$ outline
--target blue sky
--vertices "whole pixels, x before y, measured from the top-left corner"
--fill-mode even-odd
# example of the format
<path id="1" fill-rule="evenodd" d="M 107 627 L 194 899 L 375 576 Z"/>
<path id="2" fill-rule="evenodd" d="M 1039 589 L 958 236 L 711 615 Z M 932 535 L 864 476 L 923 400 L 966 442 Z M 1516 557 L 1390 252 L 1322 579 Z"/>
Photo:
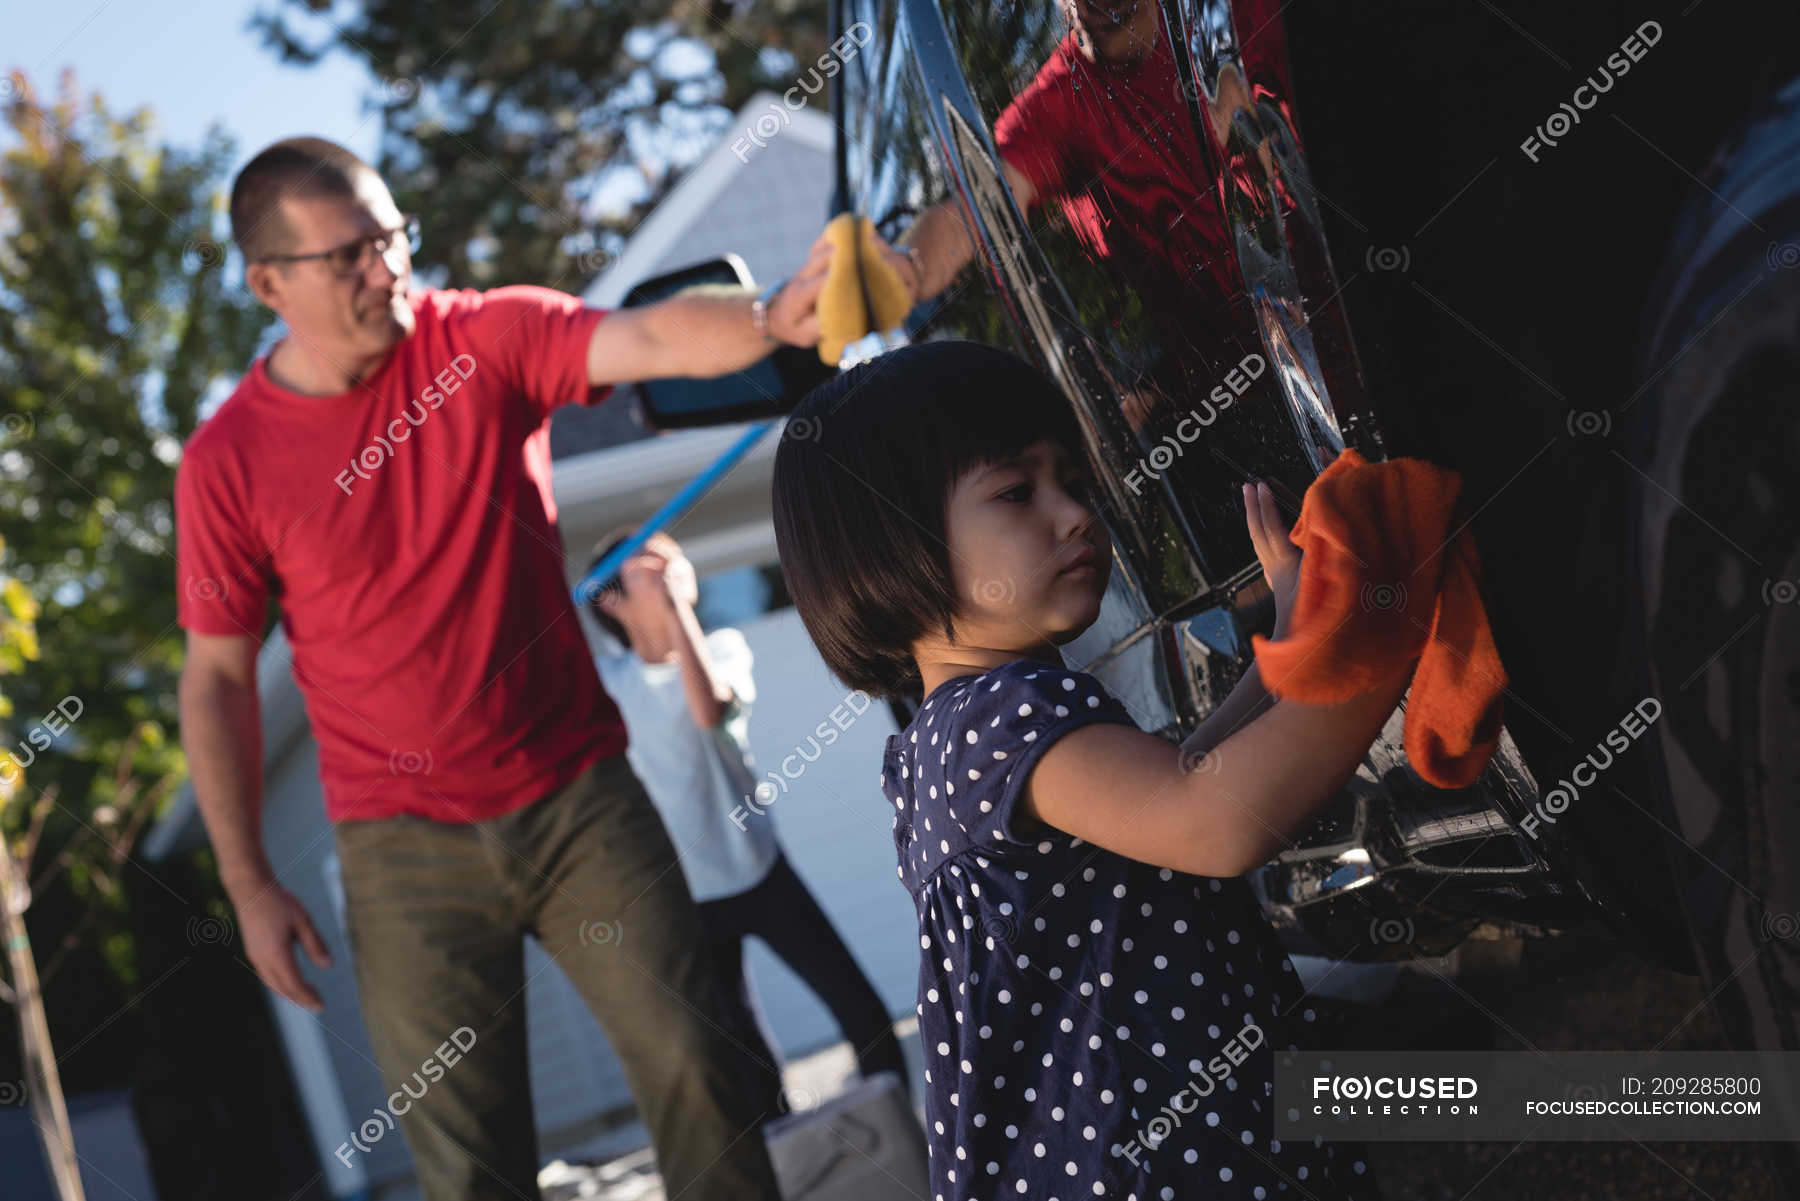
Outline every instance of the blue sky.
<path id="1" fill-rule="evenodd" d="M 238 139 L 231 175 L 265 145 L 284 137 L 306 134 L 328 137 L 374 163 L 382 120 L 360 106 L 375 84 L 361 62 L 335 50 L 312 68 L 281 64 L 246 27 L 257 9 L 278 10 L 313 43 L 324 43 L 331 29 L 293 4 L 247 0 L 70 0 L 62 5 L 0 0 L 0 78 L 15 68 L 24 70 L 41 100 L 55 98 L 61 69 L 74 68 L 83 98 L 97 90 L 118 116 L 148 104 L 157 115 L 157 140 L 194 150 L 210 123 L 219 123 Z M 653 94 L 652 78 L 679 85 L 682 104 L 635 115 L 624 127 L 633 161 L 603 168 L 577 189 L 592 220 L 627 212 L 650 194 L 650 180 L 692 165 L 724 134 L 732 118 L 729 111 L 709 103 L 724 87 L 712 51 L 665 22 L 631 31 L 622 48 L 641 65 L 615 96 L 641 105 Z M 785 50 L 765 49 L 764 71 L 769 79 L 785 79 L 796 67 Z M 0 129 L 0 147 L 11 137 Z"/>
<path id="2" fill-rule="evenodd" d="M 274 0 L 258 4 L 233 0 L 68 0 L 58 3 L 0 0 L 0 73 L 22 68 L 41 100 L 55 97 L 62 68 L 73 67 L 82 97 L 99 90 L 110 108 L 121 115 L 148 104 L 157 114 L 159 140 L 196 149 L 208 124 L 219 123 L 238 139 L 233 171 L 263 146 L 288 135 L 311 134 L 333 139 L 373 162 L 380 133 L 380 116 L 361 112 L 361 98 L 371 85 L 367 70 L 341 53 L 332 53 L 313 69 L 281 64 L 246 27 L 257 7 L 273 9 Z M 300 8 L 283 4 L 291 22 Z"/>

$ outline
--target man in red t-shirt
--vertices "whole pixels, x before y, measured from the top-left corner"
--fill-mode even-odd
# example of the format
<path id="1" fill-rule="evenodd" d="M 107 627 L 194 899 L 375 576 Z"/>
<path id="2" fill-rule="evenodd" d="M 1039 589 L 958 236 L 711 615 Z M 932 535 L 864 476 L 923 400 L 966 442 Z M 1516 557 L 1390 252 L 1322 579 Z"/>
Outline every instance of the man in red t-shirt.
<path id="1" fill-rule="evenodd" d="M 330 958 L 306 911 L 276 878 L 298 847 L 266 853 L 259 820 L 263 772 L 255 668 L 269 600 L 275 597 L 316 741 L 325 801 L 337 842 L 361 1004 L 378 1061 L 430 1201 L 535 1197 L 538 1166 L 525 1057 L 522 934 L 532 932 L 583 993 L 619 1054 L 652 1134 L 669 1195 L 740 1200 L 778 1197 L 752 1101 L 743 1086 L 694 906 L 665 830 L 623 755 L 626 728 L 599 681 L 567 592 L 551 487 L 548 422 L 555 406 L 599 402 L 618 380 L 726 374 L 761 359 L 779 344 L 817 344 L 816 301 L 831 250 L 824 240 L 766 309 L 740 291 L 689 294 L 613 313 L 544 287 L 437 290 L 410 287 L 410 229 L 376 171 L 326 140 L 296 137 L 264 149 L 235 179 L 230 214 L 250 289 L 285 321 L 286 333 L 188 442 L 177 478 L 179 622 L 188 633 L 179 709 L 195 790 L 252 965 L 269 987 L 311 1010 L 323 1007 L 292 954 L 297 940 L 321 968 Z M 348 1167 L 369 1145 L 349 1130 L 336 1155 Z"/>
<path id="2" fill-rule="evenodd" d="M 1001 173 L 1022 215 L 1054 203 L 1086 257 L 1105 271 L 1101 288 L 1112 304 L 1134 295 L 1146 314 L 1145 328 L 1172 358 L 1221 341 L 1233 326 L 1229 308 L 1242 291 L 1212 169 L 1181 94 L 1175 60 L 1157 4 L 1144 0 L 1115 5 L 1094 0 L 1057 0 L 1067 29 L 1027 85 L 1011 98 L 994 122 L 993 139 Z M 902 271 L 916 301 L 936 295 L 954 280 L 974 253 L 959 202 L 951 199 L 922 212 L 901 240 L 912 259 Z M 1124 400 L 1134 427 L 1142 425 L 1151 400 L 1134 392 Z M 1225 72 L 1222 92 L 1236 84 L 1235 73 Z M 1231 111 L 1224 99 L 1212 111 Z"/>
<path id="3" fill-rule="evenodd" d="M 1067 29 L 1030 81 L 996 118 L 992 132 L 1001 172 L 1022 213 L 1054 200 L 1087 255 L 1111 265 L 1125 283 L 1142 284 L 1146 275 L 1168 274 L 1154 285 L 1165 292 L 1172 285 L 1232 290 L 1232 264 L 1211 171 L 1181 98 L 1177 73 L 1158 7 L 1147 0 L 1133 0 L 1122 10 L 1096 0 L 1057 0 Z M 974 251 L 953 200 L 921 213 L 903 241 L 920 252 L 912 277 L 916 299 L 935 295 L 952 281 Z"/>

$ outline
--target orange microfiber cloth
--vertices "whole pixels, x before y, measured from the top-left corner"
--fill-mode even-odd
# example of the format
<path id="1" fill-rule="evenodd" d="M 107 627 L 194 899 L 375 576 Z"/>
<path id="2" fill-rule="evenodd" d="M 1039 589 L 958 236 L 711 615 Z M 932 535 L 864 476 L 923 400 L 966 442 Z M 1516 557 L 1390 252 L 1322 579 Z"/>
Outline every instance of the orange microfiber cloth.
<path id="1" fill-rule="evenodd" d="M 1339 703 L 1365 692 L 1410 659 L 1418 657 L 1404 716 L 1404 749 L 1418 775 L 1438 788 L 1455 789 L 1472 784 L 1489 760 L 1500 736 L 1504 674 L 1480 595 L 1480 562 L 1470 533 L 1454 524 L 1460 475 L 1418 459 L 1403 458 L 1372 464 L 1348 447 L 1307 489 L 1290 538 L 1304 553 L 1287 636 L 1277 642 L 1255 634 L 1251 644 L 1265 687 L 1278 697 L 1308 703 Z"/>

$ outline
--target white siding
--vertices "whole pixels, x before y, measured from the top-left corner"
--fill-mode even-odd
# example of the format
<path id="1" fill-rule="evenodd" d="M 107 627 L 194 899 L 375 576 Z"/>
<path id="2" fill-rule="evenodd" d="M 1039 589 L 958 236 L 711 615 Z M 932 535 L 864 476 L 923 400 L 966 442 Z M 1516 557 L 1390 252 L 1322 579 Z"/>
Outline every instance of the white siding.
<path id="1" fill-rule="evenodd" d="M 897 876 L 892 836 L 893 806 L 882 798 L 878 780 L 884 741 L 897 730 L 886 702 L 874 701 L 828 746 L 807 743 L 834 708 L 844 702 L 847 690 L 829 675 L 791 607 L 741 626 L 754 655 L 758 699 L 750 715 L 749 735 L 758 773 L 781 772 L 781 760 L 803 746 L 814 762 L 794 761 L 804 769 L 768 809 L 787 857 L 817 899 L 894 1016 L 911 1016 L 915 1003 L 917 927 L 912 903 Z M 841 1038 L 827 1011 L 765 947 L 753 940 L 747 961 L 785 1055 L 804 1054 Z"/>

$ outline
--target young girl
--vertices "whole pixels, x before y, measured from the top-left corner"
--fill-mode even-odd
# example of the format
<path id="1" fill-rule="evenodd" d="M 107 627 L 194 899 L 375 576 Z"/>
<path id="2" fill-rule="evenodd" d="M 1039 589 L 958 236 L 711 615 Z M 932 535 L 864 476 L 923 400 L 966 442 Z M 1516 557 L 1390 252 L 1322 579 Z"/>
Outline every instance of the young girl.
<path id="1" fill-rule="evenodd" d="M 1269 701 L 1255 669 L 1181 747 L 1140 731 L 1129 712 L 1090 675 L 1064 667 L 1058 648 L 1095 622 L 1112 562 L 1070 409 L 1047 379 L 1015 356 L 976 343 L 945 341 L 914 344 L 853 368 L 809 394 L 790 418 L 774 469 L 774 521 L 785 580 L 808 632 L 835 675 L 874 696 L 923 696 L 914 721 L 888 741 L 879 781 L 893 813 L 899 876 L 914 899 L 920 926 L 919 1012 L 933 1198 L 944 1200 L 1371 1198 L 1378 1195 L 1358 1144 L 1276 1138 L 1272 1103 L 1274 1050 L 1297 1049 L 1298 1028 L 1313 1018 L 1294 970 L 1242 875 L 1286 848 L 1348 778 L 1404 692 L 1410 666 L 1358 700 L 1331 707 Z M 1284 635 L 1300 564 L 1268 489 L 1245 489 L 1249 533 L 1277 602 L 1276 638 Z"/>

